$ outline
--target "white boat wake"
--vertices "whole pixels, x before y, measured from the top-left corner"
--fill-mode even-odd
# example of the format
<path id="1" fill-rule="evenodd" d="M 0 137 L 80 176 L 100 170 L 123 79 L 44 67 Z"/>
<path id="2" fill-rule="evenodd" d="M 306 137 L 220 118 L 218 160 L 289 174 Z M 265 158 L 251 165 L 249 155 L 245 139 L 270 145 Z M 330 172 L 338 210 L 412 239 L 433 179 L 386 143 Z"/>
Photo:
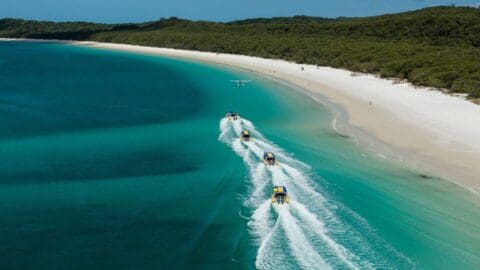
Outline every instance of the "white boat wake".
<path id="1" fill-rule="evenodd" d="M 244 205 L 252 211 L 248 225 L 253 235 L 257 240 L 258 248 L 255 265 L 259 269 L 290 269 L 294 268 L 309 269 L 363 269 L 388 268 L 388 264 L 382 255 L 374 252 L 364 234 L 358 232 L 351 226 L 340 220 L 336 214 L 339 204 L 331 202 L 322 194 L 321 187 L 313 181 L 309 175 L 310 167 L 288 155 L 285 151 L 266 139 L 249 120 L 243 119 L 232 121 L 223 118 L 220 122 L 220 133 L 219 140 L 230 146 L 235 153 L 242 158 L 249 171 L 250 186 L 249 195 L 245 200 Z M 286 186 L 291 200 L 291 204 L 279 205 L 272 205 L 269 198 L 274 185 Z M 363 219 L 347 209 L 342 208 L 343 212 L 350 214 L 350 219 L 358 220 L 357 224 L 371 236 L 374 232 Z M 267 166 L 262 163 L 263 153 L 273 151 L 279 164 L 275 166 Z M 253 138 L 247 142 L 240 140 L 241 132 L 247 129 Z M 399 257 L 403 256 L 395 251 L 392 247 L 388 246 L 389 251 L 395 253 Z"/>

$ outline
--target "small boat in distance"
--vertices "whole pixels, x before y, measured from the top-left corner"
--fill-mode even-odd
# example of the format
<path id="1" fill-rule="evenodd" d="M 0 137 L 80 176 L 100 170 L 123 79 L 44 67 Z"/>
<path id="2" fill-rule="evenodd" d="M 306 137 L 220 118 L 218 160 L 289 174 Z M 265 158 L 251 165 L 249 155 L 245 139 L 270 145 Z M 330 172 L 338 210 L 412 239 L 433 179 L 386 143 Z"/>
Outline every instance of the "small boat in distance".
<path id="1" fill-rule="evenodd" d="M 229 121 L 234 120 L 238 120 L 239 116 L 238 118 L 238 113 L 236 112 L 227 112 L 226 115 L 226 117 Z"/>
<path id="2" fill-rule="evenodd" d="M 250 80 L 229 80 L 233 83 L 236 84 L 237 87 L 242 86 L 244 86 L 248 83 L 252 81 Z"/>
<path id="3" fill-rule="evenodd" d="M 240 137 L 242 141 L 246 142 L 250 141 L 251 137 L 250 132 L 247 130 L 243 130 Z"/>
<path id="4" fill-rule="evenodd" d="M 263 158 L 265 165 L 272 166 L 277 165 L 278 163 L 275 156 L 272 152 L 265 152 Z"/>

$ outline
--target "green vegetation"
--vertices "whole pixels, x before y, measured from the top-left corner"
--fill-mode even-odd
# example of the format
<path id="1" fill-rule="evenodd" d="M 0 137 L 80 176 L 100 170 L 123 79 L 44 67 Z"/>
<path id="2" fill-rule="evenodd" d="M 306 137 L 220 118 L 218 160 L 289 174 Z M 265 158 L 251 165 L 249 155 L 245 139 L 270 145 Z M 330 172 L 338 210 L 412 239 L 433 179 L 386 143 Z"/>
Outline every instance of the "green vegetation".
<path id="1" fill-rule="evenodd" d="M 31 38 L 42 38 L 46 39 L 50 38 L 61 39 L 77 39 L 81 40 L 88 39 L 89 36 L 95 32 L 112 30 L 113 26 L 109 25 L 84 22 L 71 22 L 61 23 L 37 21 L 31 21 L 16 19 L 2 19 L 0 22 L 0 37 Z"/>
<path id="2" fill-rule="evenodd" d="M 0 37 L 16 37 L 90 40 L 228 53 L 283 59 L 302 63 L 343 68 L 358 72 L 374 73 L 384 77 L 405 79 L 416 85 L 436 87 L 459 93 L 467 93 L 472 98 L 480 98 L 480 9 L 463 7 L 436 7 L 411 12 L 363 18 L 343 18 L 331 19 L 301 16 L 285 18 L 253 19 L 224 23 L 193 21 L 171 18 L 148 23 L 111 25 L 84 23 L 63 23 L 41 22 L 6 19 L 0 21 Z"/>

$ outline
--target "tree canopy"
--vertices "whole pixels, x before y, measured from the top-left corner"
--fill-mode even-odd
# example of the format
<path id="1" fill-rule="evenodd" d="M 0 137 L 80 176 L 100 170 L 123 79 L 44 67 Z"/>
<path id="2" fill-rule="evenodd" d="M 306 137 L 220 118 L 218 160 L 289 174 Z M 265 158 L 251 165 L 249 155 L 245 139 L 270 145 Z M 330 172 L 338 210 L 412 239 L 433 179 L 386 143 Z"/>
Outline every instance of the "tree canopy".
<path id="1" fill-rule="evenodd" d="M 118 24 L 112 25 L 81 22 L 66 22 L 60 23 L 11 19 L 0 20 L 0 37 L 12 37 L 90 40 L 216 52 L 231 53 L 270 58 L 279 58 L 300 63 L 337 67 L 357 72 L 373 73 L 385 77 L 404 79 L 416 85 L 436 87 L 453 92 L 466 93 L 472 98 L 480 98 L 480 9 L 465 7 L 435 7 L 403 13 L 361 18 L 338 18 L 334 19 L 302 16 L 250 19 L 225 23 L 186 20 L 173 17 L 152 22 L 136 24 Z"/>

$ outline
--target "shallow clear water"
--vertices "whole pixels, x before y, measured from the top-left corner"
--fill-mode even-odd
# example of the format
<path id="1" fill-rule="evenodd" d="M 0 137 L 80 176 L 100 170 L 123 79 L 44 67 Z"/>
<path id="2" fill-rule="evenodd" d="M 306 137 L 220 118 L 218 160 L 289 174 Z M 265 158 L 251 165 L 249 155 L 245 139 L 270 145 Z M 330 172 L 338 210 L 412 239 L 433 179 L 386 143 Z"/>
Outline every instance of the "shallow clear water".
<path id="1" fill-rule="evenodd" d="M 244 71 L 172 59 L 49 43 L 0 42 L 0 216 L 0 269 L 180 269 L 327 268 L 474 269 L 480 267 L 480 199 L 448 182 L 406 170 L 385 160 L 357 145 L 354 139 L 339 135 L 331 129 L 332 113 L 310 99 L 278 83 Z M 274 207 L 267 203 L 273 184 L 286 184 L 292 196 L 292 204 Z M 273 148 L 279 155 L 279 168 L 265 168 L 256 153 Z M 238 131 L 244 127 L 256 131 L 255 139 L 250 146 L 237 141 Z M 227 110 L 240 111 L 242 122 L 219 124 Z M 229 80 L 238 78 L 254 80 L 245 87 L 236 87 Z"/>

